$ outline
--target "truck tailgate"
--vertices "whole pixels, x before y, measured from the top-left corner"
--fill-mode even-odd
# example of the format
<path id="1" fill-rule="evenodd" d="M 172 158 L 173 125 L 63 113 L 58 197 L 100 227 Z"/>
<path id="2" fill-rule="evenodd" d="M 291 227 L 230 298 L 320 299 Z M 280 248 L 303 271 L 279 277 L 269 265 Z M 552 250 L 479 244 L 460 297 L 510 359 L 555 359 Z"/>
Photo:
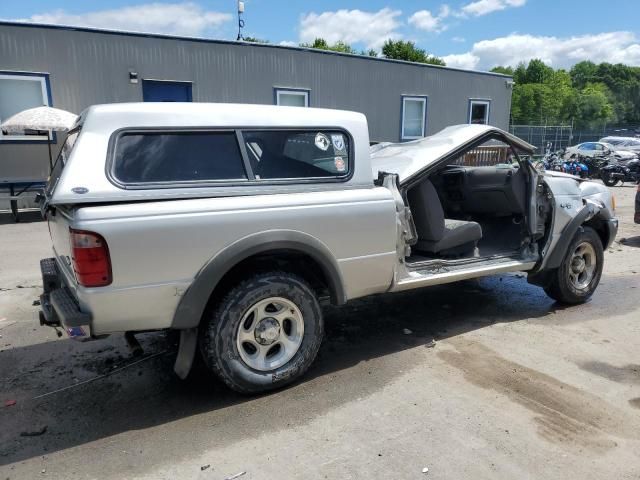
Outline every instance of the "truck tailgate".
<path id="1" fill-rule="evenodd" d="M 50 211 L 47 215 L 48 225 L 55 257 L 57 263 L 69 286 L 76 287 L 76 280 L 72 265 L 69 229 L 73 221 L 73 210 L 68 210 L 58 206 L 54 211 Z"/>

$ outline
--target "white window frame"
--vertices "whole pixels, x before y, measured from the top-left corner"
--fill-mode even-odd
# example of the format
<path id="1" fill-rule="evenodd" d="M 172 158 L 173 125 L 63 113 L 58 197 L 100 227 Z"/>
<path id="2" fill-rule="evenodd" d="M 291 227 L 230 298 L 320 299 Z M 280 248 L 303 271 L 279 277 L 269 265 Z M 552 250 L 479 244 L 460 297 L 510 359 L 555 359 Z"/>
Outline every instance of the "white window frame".
<path id="1" fill-rule="evenodd" d="M 485 119 L 484 124 L 487 125 L 489 124 L 490 113 L 490 109 L 491 101 L 484 99 L 469 99 L 468 118 L 467 123 L 471 124 L 473 107 L 475 105 L 486 105 L 485 115 Z"/>
<path id="2" fill-rule="evenodd" d="M 424 137 L 426 132 L 427 116 L 428 100 L 428 96 L 406 96 L 402 95 L 401 122 L 401 140 L 412 140 L 419 139 Z M 407 100 L 412 101 L 417 101 L 423 103 L 422 127 L 420 136 L 415 136 L 405 135 L 405 105 Z"/>
<path id="3" fill-rule="evenodd" d="M 300 96 L 304 97 L 305 101 L 304 107 L 309 107 L 309 90 L 297 89 L 275 88 L 276 94 L 276 105 L 281 106 L 280 99 L 281 94 L 289 95 Z"/>
<path id="4" fill-rule="evenodd" d="M 14 80 L 35 81 L 40 82 L 43 100 L 42 105 L 50 106 L 46 77 L 45 75 L 29 75 L 0 73 L 0 80 L 7 79 Z M 25 135 L 16 134 L 4 135 L 0 128 L 0 142 L 7 141 L 23 141 L 27 142 L 34 141 L 48 141 L 49 139 L 47 135 Z M 0 123 L 7 119 L 0 118 Z"/>

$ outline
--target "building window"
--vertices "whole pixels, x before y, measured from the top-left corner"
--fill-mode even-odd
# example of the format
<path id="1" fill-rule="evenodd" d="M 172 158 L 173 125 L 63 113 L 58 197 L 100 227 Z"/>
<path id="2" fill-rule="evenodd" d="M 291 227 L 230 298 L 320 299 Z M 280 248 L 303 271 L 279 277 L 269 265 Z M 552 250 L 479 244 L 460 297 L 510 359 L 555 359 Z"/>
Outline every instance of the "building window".
<path id="1" fill-rule="evenodd" d="M 4 121 L 15 114 L 27 109 L 45 105 L 50 106 L 50 97 L 47 78 L 47 74 L 32 74 L 20 73 L 0 72 L 0 124 Z M 0 130 L 0 141 L 20 141 L 47 140 L 47 136 L 33 134 L 26 132 L 26 134 L 15 134 L 13 133 L 5 135 Z"/>
<path id="2" fill-rule="evenodd" d="M 402 97 L 401 130 L 401 140 L 410 140 L 424 137 L 426 128 L 427 97 L 406 96 Z"/>
<path id="3" fill-rule="evenodd" d="M 469 102 L 469 114 L 468 123 L 473 124 L 488 124 L 489 122 L 490 100 L 475 100 L 471 99 Z"/>
<path id="4" fill-rule="evenodd" d="M 275 88 L 275 103 L 279 106 L 284 106 L 309 107 L 309 90 L 295 89 L 285 89 Z"/>

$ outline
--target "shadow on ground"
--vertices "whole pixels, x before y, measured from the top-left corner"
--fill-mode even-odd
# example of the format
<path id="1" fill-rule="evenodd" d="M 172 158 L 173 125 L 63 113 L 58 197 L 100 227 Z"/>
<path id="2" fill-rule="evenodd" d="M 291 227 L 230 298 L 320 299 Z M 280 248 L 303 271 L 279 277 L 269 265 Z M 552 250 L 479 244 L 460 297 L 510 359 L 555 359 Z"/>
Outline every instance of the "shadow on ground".
<path id="1" fill-rule="evenodd" d="M 542 290 L 527 283 L 522 275 L 505 275 L 389 295 L 382 295 L 351 302 L 343 307 L 325 307 L 326 339 L 316 362 L 300 382 L 286 389 L 262 396 L 248 397 L 234 394 L 200 367 L 183 383 L 172 374 L 173 353 L 161 355 L 105 378 L 36 400 L 40 394 L 88 379 L 135 361 L 126 348 L 122 337 L 80 344 L 66 339 L 0 351 L 0 400 L 17 399 L 12 407 L 0 407 L 0 466 L 97 441 L 96 455 L 120 455 L 122 439 L 107 439 L 125 432 L 136 453 L 161 463 L 182 454 L 186 455 L 308 422 L 330 410 L 378 391 L 405 371 L 430 361 L 432 339 L 438 341 L 499 322 L 530 321 L 549 322 L 550 328 L 565 320 L 554 314 L 559 308 Z M 568 322 L 584 321 L 593 315 L 584 315 L 584 309 L 601 310 L 624 284 L 625 278 L 605 278 L 606 288 L 589 304 L 570 312 Z M 165 334 L 152 333 L 141 335 L 146 355 L 175 349 Z M 618 312 L 634 308 L 634 301 L 618 303 Z M 40 431 L 44 425 L 47 432 L 38 436 L 20 436 L 25 433 Z M 148 442 L 148 435 L 165 439 L 161 442 Z M 179 429 L 171 424 L 180 421 Z"/>
<path id="2" fill-rule="evenodd" d="M 17 223 L 25 223 L 42 222 L 43 219 L 39 211 L 19 211 L 17 222 L 15 217 L 9 212 L 4 212 L 0 213 L 0 225 L 3 225 Z"/>
<path id="3" fill-rule="evenodd" d="M 640 236 L 634 236 L 632 237 L 624 238 L 620 239 L 620 243 L 626 246 L 640 248 Z"/>

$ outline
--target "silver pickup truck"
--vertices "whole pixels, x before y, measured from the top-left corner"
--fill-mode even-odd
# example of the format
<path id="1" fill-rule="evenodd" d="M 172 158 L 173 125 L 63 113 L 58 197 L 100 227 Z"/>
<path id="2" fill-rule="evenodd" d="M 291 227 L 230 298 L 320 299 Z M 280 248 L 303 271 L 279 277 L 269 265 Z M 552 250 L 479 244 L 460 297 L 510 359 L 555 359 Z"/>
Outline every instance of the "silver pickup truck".
<path id="1" fill-rule="evenodd" d="M 505 272 L 523 271 L 557 301 L 572 304 L 586 301 L 598 286 L 603 266 L 603 251 L 617 235 L 614 199 L 605 186 L 554 172 L 539 172 L 523 156 L 532 154 L 532 145 L 489 125 L 450 126 L 435 135 L 406 143 L 369 145 L 367 121 L 362 114 L 336 110 L 252 105 L 147 103 L 102 105 L 87 108 L 70 133 L 52 172 L 41 207 L 49 226 L 54 256 L 41 261 L 44 288 L 40 323 L 64 328 L 72 338 L 89 339 L 113 333 L 171 329 L 181 332 L 175 372 L 185 378 L 198 351 L 210 369 L 234 390 L 248 393 L 277 388 L 301 376 L 316 357 L 323 335 L 322 299 L 337 305 L 368 295 L 407 290 Z"/>

